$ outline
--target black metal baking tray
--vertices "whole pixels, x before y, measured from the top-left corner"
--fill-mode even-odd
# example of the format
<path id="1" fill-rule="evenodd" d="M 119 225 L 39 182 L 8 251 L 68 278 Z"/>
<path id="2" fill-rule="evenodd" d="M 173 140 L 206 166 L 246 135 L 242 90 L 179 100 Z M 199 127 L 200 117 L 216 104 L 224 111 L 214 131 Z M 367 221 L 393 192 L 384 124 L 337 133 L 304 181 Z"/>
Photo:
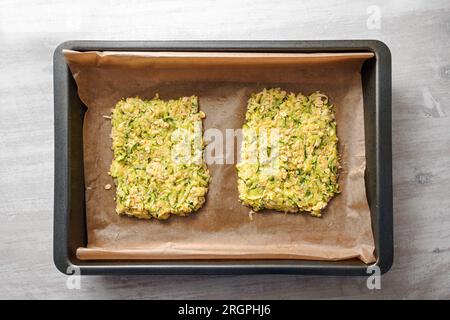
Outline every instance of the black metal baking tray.
<path id="1" fill-rule="evenodd" d="M 367 265 L 356 259 L 333 262 L 325 261 L 283 260 L 225 260 L 168 261 L 82 261 L 77 259 L 75 253 L 77 248 L 87 244 L 85 213 L 82 128 L 84 115 L 86 108 L 78 97 L 76 85 L 62 54 L 63 49 L 82 51 L 157 51 L 240 52 L 294 52 L 298 53 L 325 52 L 373 52 L 375 56 L 365 62 L 362 68 L 362 82 L 363 86 L 366 158 L 366 190 L 371 213 L 376 248 L 377 264 L 382 274 L 389 270 L 393 262 L 393 223 L 391 125 L 391 56 L 388 47 L 382 42 L 375 40 L 327 40 L 323 41 L 169 41 L 165 42 L 145 41 L 70 41 L 60 44 L 54 51 L 54 109 L 55 155 L 54 214 L 54 235 L 53 244 L 54 262 L 59 271 L 71 275 L 77 269 L 82 275 L 105 274 L 255 274 L 268 273 L 330 275 L 367 275 Z"/>

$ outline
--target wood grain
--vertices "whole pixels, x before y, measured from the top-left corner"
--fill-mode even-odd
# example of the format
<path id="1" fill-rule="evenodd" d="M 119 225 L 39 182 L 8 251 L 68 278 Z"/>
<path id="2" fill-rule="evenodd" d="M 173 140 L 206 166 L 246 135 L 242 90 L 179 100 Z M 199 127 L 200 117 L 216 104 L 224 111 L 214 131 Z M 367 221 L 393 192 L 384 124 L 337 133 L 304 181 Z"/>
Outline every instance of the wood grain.
<path id="1" fill-rule="evenodd" d="M 93 299 L 103 298 L 152 299 L 270 298 L 283 299 L 306 298 L 383 298 L 450 298 L 450 104 L 450 3 L 446 1 L 385 2 L 379 1 L 284 1 L 275 5 L 272 1 L 262 1 L 255 5 L 248 1 L 234 0 L 220 2 L 182 1 L 110 1 L 102 7 L 90 1 L 19 1 L 5 0 L 0 3 L 0 239 L 0 298 L 70 298 Z M 238 39 L 247 40 L 352 39 L 372 38 L 384 41 L 391 48 L 393 59 L 393 149 L 395 232 L 396 259 L 393 268 L 382 278 L 382 290 L 368 290 L 365 278 L 286 276 L 191 276 L 82 277 L 80 290 L 66 289 L 66 277 L 56 270 L 52 261 L 53 183 L 53 115 L 52 52 L 60 42 L 71 39 L 218 40 Z M 380 11 L 379 29 L 372 22 L 374 4 Z"/>

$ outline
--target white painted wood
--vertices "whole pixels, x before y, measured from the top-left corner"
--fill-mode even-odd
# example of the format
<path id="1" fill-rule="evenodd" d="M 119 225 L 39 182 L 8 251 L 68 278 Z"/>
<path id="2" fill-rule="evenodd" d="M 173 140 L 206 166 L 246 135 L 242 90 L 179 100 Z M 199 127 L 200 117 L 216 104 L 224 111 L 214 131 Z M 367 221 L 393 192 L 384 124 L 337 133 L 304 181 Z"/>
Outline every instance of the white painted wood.
<path id="1" fill-rule="evenodd" d="M 450 3 L 446 1 L 308 1 L 287 0 L 282 2 L 267 1 L 253 2 L 240 0 L 216 1 L 106 1 L 102 4 L 91 1 L 24 1 L 2 0 L 0 6 L 0 298 L 178 298 L 283 298 L 450 298 L 450 41 Z M 53 132 L 52 52 L 61 41 L 74 39 L 213 40 L 244 39 L 268 40 L 327 39 L 373 38 L 382 40 L 391 48 L 393 59 L 393 151 L 396 261 L 391 271 L 382 278 L 382 290 L 371 291 L 366 288 L 366 278 L 311 277 L 303 276 L 192 276 L 82 277 L 80 290 L 66 289 L 66 278 L 55 269 L 52 262 Z"/>

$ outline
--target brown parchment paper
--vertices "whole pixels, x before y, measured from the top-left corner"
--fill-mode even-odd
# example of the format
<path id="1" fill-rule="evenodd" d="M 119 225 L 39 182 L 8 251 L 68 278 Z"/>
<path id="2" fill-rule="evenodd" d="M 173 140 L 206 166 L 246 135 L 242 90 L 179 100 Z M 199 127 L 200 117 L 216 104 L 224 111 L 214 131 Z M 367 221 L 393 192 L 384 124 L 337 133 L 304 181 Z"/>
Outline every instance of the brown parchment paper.
<path id="1" fill-rule="evenodd" d="M 358 258 L 367 264 L 375 261 L 370 214 L 366 197 L 364 180 L 365 158 L 362 89 L 360 71 L 363 60 L 374 56 L 370 53 L 327 54 L 213 53 L 166 52 L 84 52 L 64 51 L 65 56 L 78 86 L 79 96 L 89 109 L 85 115 L 83 131 L 88 243 L 86 248 L 77 249 L 77 257 L 81 259 L 293 259 L 334 260 Z M 278 87 L 295 92 L 309 93 L 318 89 L 327 94 L 335 105 L 342 168 L 339 179 L 341 193 L 333 198 L 320 219 L 304 214 L 287 214 L 270 211 L 254 214 L 252 221 L 249 216 L 250 209 L 238 201 L 236 168 L 233 164 L 209 164 L 212 179 L 204 208 L 186 217 L 171 216 L 168 221 L 144 220 L 120 216 L 115 213 L 114 190 L 104 190 L 105 184 L 115 185 L 107 173 L 112 160 L 110 120 L 104 118 L 122 97 L 152 98 L 158 92 L 163 99 L 194 95 L 199 96 L 200 108 L 207 114 L 203 129 L 216 128 L 222 130 L 242 128 L 247 100 L 252 92 L 256 92 L 266 87 Z"/>

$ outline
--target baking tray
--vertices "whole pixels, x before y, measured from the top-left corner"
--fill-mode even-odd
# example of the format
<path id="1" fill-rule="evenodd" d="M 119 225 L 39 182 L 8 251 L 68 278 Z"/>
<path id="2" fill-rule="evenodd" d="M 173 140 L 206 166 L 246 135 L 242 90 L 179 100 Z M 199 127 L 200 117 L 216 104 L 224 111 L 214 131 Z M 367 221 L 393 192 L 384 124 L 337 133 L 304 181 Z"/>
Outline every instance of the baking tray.
<path id="1" fill-rule="evenodd" d="M 364 103 L 365 142 L 366 150 L 366 169 L 365 176 L 367 197 L 370 209 L 376 249 L 377 265 L 382 273 L 388 272 L 393 262 L 392 161 L 391 132 L 391 56 L 388 47 L 382 42 L 375 40 L 326 40 L 322 41 L 110 41 L 68 41 L 61 44 L 55 49 L 53 60 L 54 64 L 54 106 L 55 152 L 54 217 L 54 228 L 53 251 L 55 266 L 63 273 L 72 275 L 75 269 L 83 275 L 134 274 L 256 274 L 267 273 L 329 275 L 367 275 L 367 265 L 357 259 L 337 261 L 269 260 L 125 261 L 82 261 L 76 258 L 76 248 L 87 245 L 82 133 L 83 119 L 86 108 L 78 97 L 76 84 L 69 70 L 62 53 L 63 49 L 82 51 L 177 51 L 214 52 L 265 52 L 290 53 L 373 52 L 375 56 L 364 63 L 361 71 Z"/>

